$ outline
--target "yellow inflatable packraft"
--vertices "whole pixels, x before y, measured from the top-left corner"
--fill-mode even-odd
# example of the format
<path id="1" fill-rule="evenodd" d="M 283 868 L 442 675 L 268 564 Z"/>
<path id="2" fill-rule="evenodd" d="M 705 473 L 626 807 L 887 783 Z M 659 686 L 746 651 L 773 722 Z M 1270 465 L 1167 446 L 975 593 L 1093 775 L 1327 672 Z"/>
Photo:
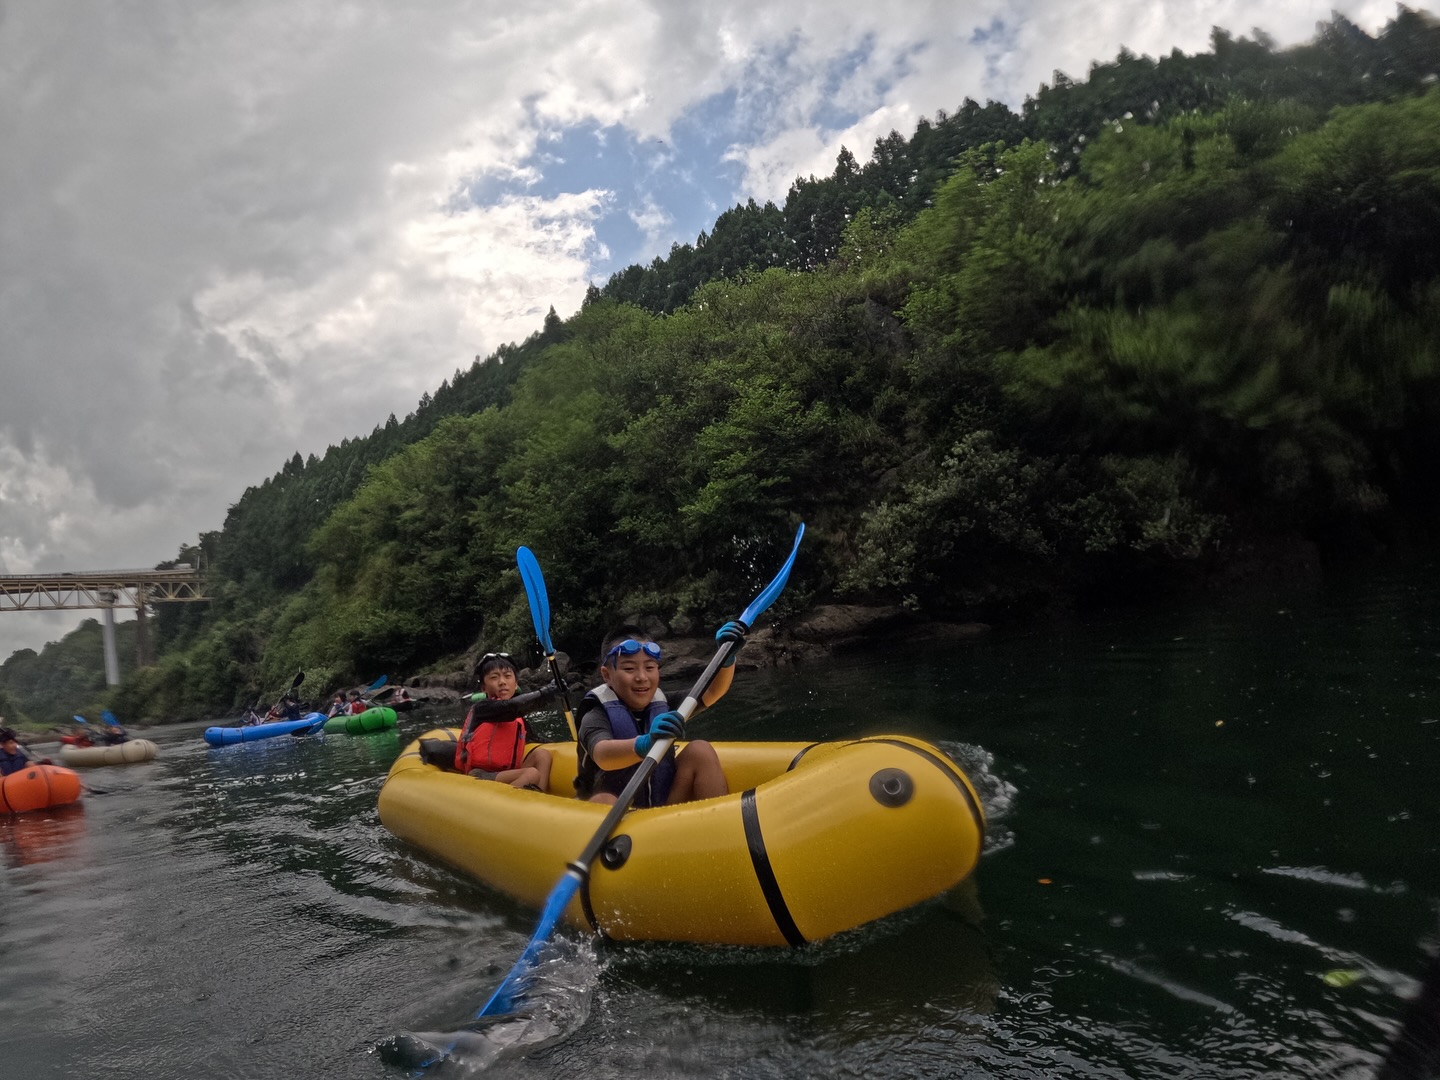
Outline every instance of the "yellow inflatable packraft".
<path id="1" fill-rule="evenodd" d="M 962 770 L 935 746 L 903 735 L 823 743 L 713 743 L 733 793 L 722 798 L 627 812 L 591 868 L 589 879 L 565 913 L 568 923 L 615 939 L 799 946 L 866 923 L 937 895 L 964 880 L 978 863 L 986 825 L 979 798 Z M 422 760 L 418 739 L 394 763 L 379 795 L 379 817 L 388 830 L 479 880 L 537 908 L 600 826 L 608 807 L 563 796 L 573 790 L 577 752 L 574 743 L 546 745 L 554 759 L 549 793 L 517 789 L 441 769 Z M 421 739 L 456 740 L 456 729 L 428 731 Z"/>

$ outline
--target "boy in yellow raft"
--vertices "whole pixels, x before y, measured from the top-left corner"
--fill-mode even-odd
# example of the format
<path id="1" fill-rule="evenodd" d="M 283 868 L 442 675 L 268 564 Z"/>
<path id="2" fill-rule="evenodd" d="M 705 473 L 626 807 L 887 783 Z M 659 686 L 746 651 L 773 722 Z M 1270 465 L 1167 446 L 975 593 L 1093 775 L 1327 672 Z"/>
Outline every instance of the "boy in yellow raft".
<path id="1" fill-rule="evenodd" d="M 601 685 L 587 692 L 579 710 L 577 795 L 595 802 L 613 804 L 657 739 L 685 739 L 684 721 L 659 686 L 660 645 L 637 627 L 625 625 L 607 635 L 601 647 Z M 636 809 L 725 796 L 730 791 L 715 749 L 706 741 L 694 740 L 677 754 L 673 744 L 632 801 Z M 714 704 L 727 692 L 733 679 L 735 659 L 746 638 L 741 624 L 731 620 L 717 631 L 716 640 L 735 643 L 700 700 L 701 708 Z"/>

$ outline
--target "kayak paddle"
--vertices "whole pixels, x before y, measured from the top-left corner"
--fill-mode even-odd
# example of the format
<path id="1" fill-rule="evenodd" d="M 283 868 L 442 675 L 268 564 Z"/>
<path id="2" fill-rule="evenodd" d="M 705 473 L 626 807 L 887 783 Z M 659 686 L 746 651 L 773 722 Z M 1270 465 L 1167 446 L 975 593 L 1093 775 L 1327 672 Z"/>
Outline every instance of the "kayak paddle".
<path id="1" fill-rule="evenodd" d="M 528 547 L 522 546 L 517 549 L 517 563 L 527 595 L 537 638 L 545 654 L 552 680 L 556 683 L 560 693 L 563 712 L 573 740 L 578 738 L 576 723 L 569 698 L 567 686 L 560 673 L 550 633 L 550 610 L 546 585 L 537 559 Z"/>
<path id="2" fill-rule="evenodd" d="M 486 1004 L 471 1019 L 508 1013 L 524 993 L 526 977 L 569 904 L 589 876 L 591 864 L 655 767 L 668 751 L 674 740 L 660 739 L 655 742 L 579 857 L 568 865 L 565 874 L 549 895 L 536 930 L 516 963 Z M 797 554 L 804 529 L 803 522 L 799 528 L 789 557 L 777 575 L 743 612 L 738 621 L 748 631 L 755 618 L 765 611 L 784 588 Z M 684 719 L 688 719 L 724 661 L 735 647 L 734 641 L 725 640 L 720 646 L 677 710 Z"/>

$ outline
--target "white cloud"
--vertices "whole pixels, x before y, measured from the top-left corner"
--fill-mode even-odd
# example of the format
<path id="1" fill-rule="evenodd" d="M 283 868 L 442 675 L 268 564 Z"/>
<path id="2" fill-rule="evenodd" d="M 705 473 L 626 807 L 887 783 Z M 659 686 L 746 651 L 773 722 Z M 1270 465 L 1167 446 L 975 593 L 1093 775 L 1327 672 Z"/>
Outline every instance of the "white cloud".
<path id="1" fill-rule="evenodd" d="M 629 211 L 629 216 L 644 235 L 651 248 L 658 249 L 671 232 L 674 222 L 673 217 L 651 198 L 646 198 L 640 206 Z"/>
<path id="2" fill-rule="evenodd" d="M 1204 49 L 1212 23 L 1245 32 L 1257 21 L 1283 44 L 1307 38 L 1332 1 L 1290 0 L 1258 10 L 1234 0 L 1121 0 L 1098 9 L 1046 0 L 904 0 L 885 6 L 851 0 L 743 1 L 682 5 L 654 0 L 564 0 L 531 10 L 498 0 L 439 0 L 412 6 L 372 0 L 159 0 L 136 6 L 101 0 L 10 0 L 0 14 L 0 497 L 0 555 L 12 571 L 153 563 L 224 519 L 225 508 L 297 450 L 313 453 L 401 412 L 473 356 L 532 333 L 551 304 L 568 315 L 607 254 L 594 235 L 598 215 L 620 208 L 663 254 L 675 217 L 655 203 L 622 206 L 595 182 L 559 195 L 509 196 L 475 208 L 464 194 L 487 179 L 538 181 L 535 152 L 547 135 L 569 124 L 626 125 L 641 139 L 668 139 L 671 125 L 699 102 L 730 92 L 750 138 L 727 152 L 746 169 L 741 196 L 780 198 L 796 174 L 828 174 L 842 142 L 864 160 L 875 138 L 970 96 L 1018 101 L 1059 67 L 1077 77 L 1124 44 L 1139 52 Z M 1393 14 L 1392 5 L 1363 0 L 1341 8 L 1371 30 Z M 715 162 L 672 160 L 668 150 L 633 167 L 712 168 Z M 0 622 L 0 656 L 14 639 Z"/>

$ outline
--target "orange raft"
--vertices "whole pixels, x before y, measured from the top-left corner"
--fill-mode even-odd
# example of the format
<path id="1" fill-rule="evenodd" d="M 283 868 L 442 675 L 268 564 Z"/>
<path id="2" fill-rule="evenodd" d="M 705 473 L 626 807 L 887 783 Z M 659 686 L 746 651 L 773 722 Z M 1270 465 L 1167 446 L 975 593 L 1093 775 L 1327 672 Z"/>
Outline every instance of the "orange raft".
<path id="1" fill-rule="evenodd" d="M 0 813 L 21 813 L 34 810 L 68 805 L 77 801 L 81 793 L 81 783 L 78 774 L 64 767 L 35 763 L 0 779 Z"/>

